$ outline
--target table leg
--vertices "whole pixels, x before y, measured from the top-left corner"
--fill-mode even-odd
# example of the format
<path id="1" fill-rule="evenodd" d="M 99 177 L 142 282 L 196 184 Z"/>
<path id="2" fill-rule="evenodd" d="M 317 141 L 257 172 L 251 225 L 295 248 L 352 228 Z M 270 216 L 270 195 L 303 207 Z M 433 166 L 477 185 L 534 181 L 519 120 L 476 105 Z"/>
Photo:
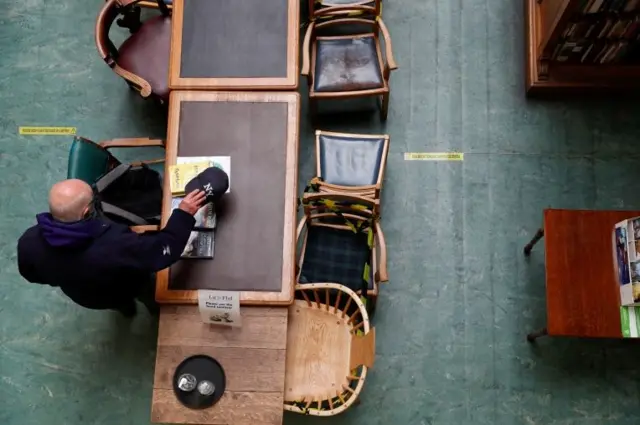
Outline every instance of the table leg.
<path id="1" fill-rule="evenodd" d="M 544 229 L 540 228 L 536 233 L 532 239 L 524 248 L 524 254 L 527 256 L 531 255 L 530 254 L 532 249 L 535 245 L 544 235 Z"/>
<path id="2" fill-rule="evenodd" d="M 527 341 L 531 343 L 535 342 L 536 339 L 542 336 L 547 336 L 548 332 L 547 328 L 543 328 L 543 329 L 530 333 L 527 336 Z"/>

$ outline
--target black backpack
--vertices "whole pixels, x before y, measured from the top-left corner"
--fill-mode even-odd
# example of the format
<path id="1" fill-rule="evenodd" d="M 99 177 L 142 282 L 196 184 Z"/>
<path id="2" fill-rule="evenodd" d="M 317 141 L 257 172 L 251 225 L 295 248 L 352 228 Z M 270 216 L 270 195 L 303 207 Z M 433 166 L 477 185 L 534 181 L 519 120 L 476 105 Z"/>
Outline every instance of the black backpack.
<path id="1" fill-rule="evenodd" d="M 162 180 L 160 174 L 144 164 L 133 166 L 129 164 L 121 164 L 110 171 L 96 181 L 94 187 L 97 197 L 97 208 L 103 216 L 113 221 L 130 226 L 137 225 L 160 225 L 162 202 Z"/>

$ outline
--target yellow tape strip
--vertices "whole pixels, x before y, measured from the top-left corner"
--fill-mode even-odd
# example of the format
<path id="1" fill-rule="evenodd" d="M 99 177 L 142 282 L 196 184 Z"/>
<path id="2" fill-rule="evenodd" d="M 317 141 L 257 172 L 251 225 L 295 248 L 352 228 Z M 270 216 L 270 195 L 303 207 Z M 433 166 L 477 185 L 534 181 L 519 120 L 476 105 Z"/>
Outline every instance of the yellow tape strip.
<path id="1" fill-rule="evenodd" d="M 76 127 L 33 127 L 19 126 L 19 134 L 22 135 L 75 135 L 77 130 Z"/>
<path id="2" fill-rule="evenodd" d="M 464 161 L 464 153 L 459 153 L 451 152 L 449 153 L 404 153 L 404 160 L 409 161 Z"/>

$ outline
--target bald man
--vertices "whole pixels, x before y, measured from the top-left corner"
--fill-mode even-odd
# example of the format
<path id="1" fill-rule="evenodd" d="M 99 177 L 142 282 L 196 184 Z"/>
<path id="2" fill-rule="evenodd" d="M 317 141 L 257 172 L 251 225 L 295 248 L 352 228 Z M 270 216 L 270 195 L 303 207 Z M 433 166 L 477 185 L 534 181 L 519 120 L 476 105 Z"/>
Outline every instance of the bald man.
<path id="1" fill-rule="evenodd" d="M 49 212 L 36 215 L 37 224 L 26 231 L 18 241 L 18 264 L 20 273 L 27 281 L 61 288 L 62 292 L 79 305 L 92 309 L 114 309 L 129 317 L 136 315 L 136 298 L 144 303 L 152 313 L 156 310 L 153 298 L 155 283 L 152 274 L 167 267 L 179 260 L 195 223 L 194 215 L 205 202 L 205 192 L 195 191 L 187 195 L 170 217 L 166 225 L 161 231 L 144 234 L 137 234 L 124 225 L 106 220 L 97 210 L 92 188 L 81 180 L 71 179 L 57 183 L 51 188 L 49 196 Z"/>

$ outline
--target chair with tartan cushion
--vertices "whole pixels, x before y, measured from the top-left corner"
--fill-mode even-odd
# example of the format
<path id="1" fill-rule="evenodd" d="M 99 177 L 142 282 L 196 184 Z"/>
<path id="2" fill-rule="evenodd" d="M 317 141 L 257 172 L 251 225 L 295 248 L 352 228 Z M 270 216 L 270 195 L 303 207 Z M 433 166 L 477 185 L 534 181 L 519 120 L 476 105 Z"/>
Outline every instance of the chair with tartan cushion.
<path id="1" fill-rule="evenodd" d="M 343 285 L 364 297 L 368 310 L 372 314 L 376 305 L 380 283 L 388 281 L 386 266 L 387 254 L 384 236 L 376 212 L 380 201 L 353 195 L 330 193 L 306 193 L 301 199 L 304 215 L 297 228 L 297 242 L 299 249 L 297 268 L 297 281 L 302 284 L 328 282 Z"/>
<path id="2" fill-rule="evenodd" d="M 163 140 L 144 138 L 130 138 L 114 139 L 97 143 L 85 138 L 75 136 L 69 154 L 67 176 L 68 179 L 80 179 L 92 186 L 103 176 L 122 164 L 109 150 L 113 148 L 154 147 L 160 147 L 164 148 Z M 155 159 L 130 163 L 134 166 L 144 164 L 157 171 L 162 175 L 164 171 L 164 159 Z M 142 228 L 145 226 L 136 226 L 131 228 L 136 231 L 149 230 L 152 228 Z"/>
<path id="3" fill-rule="evenodd" d="M 398 68 L 393 57 L 391 41 L 388 30 L 379 17 L 374 20 L 361 18 L 346 18 L 332 19 L 325 22 L 311 22 L 304 37 L 303 48 L 303 58 L 301 74 L 306 76 L 309 88 L 310 111 L 314 114 L 317 110 L 317 101 L 334 99 L 343 102 L 348 99 L 365 98 L 373 98 L 379 101 L 382 121 L 387 119 L 390 91 L 389 81 L 391 71 Z M 332 36 L 320 35 L 323 31 L 342 26 L 347 28 L 354 25 L 366 27 L 369 32 L 355 31 L 347 35 Z M 329 14 L 333 7 L 316 12 L 316 16 L 323 16 Z M 363 10 L 362 6 L 354 6 L 351 10 Z M 380 38 L 380 33 L 384 42 L 384 56 Z"/>
<path id="4" fill-rule="evenodd" d="M 340 133 L 316 130 L 316 179 L 312 180 L 311 185 L 315 191 L 323 193 L 344 193 L 350 195 L 356 195 L 379 200 L 385 171 L 390 139 L 388 135 L 375 135 Z"/>
<path id="5" fill-rule="evenodd" d="M 153 97 L 163 103 L 168 101 L 169 91 L 168 80 L 171 31 L 171 12 L 165 3 L 161 0 L 156 0 L 161 15 L 140 21 L 140 0 L 107 0 L 97 18 L 95 30 L 95 40 L 97 49 L 101 57 L 113 71 L 124 79 L 131 88 L 137 90 L 143 98 Z M 128 28 L 132 34 L 117 48 L 110 39 L 109 32 L 114 22 L 119 16 L 118 25 Z"/>

